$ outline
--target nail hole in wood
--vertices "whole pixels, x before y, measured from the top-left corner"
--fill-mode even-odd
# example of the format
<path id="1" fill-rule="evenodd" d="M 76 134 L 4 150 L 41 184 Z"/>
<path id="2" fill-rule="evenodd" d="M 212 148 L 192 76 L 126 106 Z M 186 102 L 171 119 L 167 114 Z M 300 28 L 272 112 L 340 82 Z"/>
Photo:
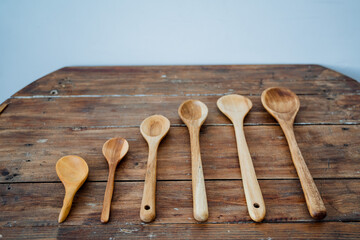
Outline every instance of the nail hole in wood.
<path id="1" fill-rule="evenodd" d="M 258 203 L 254 203 L 253 205 L 255 208 L 259 208 L 260 207 Z"/>
<path id="2" fill-rule="evenodd" d="M 146 209 L 144 210 L 150 210 L 150 206 L 148 205 L 147 204 L 144 208 Z"/>
<path id="3" fill-rule="evenodd" d="M 53 90 L 51 90 L 50 93 L 52 95 L 57 95 L 58 93 L 59 92 L 55 89 Z"/>

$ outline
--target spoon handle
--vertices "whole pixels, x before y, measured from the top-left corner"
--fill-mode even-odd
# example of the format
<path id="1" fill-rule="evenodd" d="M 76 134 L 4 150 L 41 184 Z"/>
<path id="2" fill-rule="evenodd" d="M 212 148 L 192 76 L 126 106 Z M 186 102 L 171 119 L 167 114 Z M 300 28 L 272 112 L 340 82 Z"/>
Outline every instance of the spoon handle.
<path id="1" fill-rule="evenodd" d="M 75 195 L 76 191 L 76 189 L 71 188 L 64 190 L 66 191 L 65 196 L 63 202 L 63 206 L 59 215 L 58 222 L 60 223 L 64 221 L 67 217 L 70 211 L 72 205 L 73 199 Z"/>
<path id="2" fill-rule="evenodd" d="M 157 154 L 157 150 L 158 146 L 156 145 L 150 145 L 149 143 L 149 154 L 148 158 L 146 175 L 145 179 L 143 196 L 141 206 L 140 213 L 140 217 L 142 221 L 146 222 L 150 222 L 154 220 L 156 215 L 155 203 L 156 185 L 156 176 Z"/>
<path id="3" fill-rule="evenodd" d="M 206 221 L 208 218 L 208 208 L 206 192 L 202 165 L 200 149 L 199 136 L 200 127 L 190 127 L 189 129 L 191 146 L 192 168 L 192 181 L 193 203 L 193 214 L 195 219 L 200 222 Z"/>
<path id="4" fill-rule="evenodd" d="M 294 133 L 292 123 L 291 125 L 284 122 L 280 122 L 280 125 L 286 137 L 290 150 L 294 166 L 295 166 L 304 193 L 307 206 L 311 216 L 316 219 L 323 219 L 326 215 L 326 209 L 320 194 L 316 186 L 309 170 L 304 160 L 300 150 L 297 143 Z"/>
<path id="5" fill-rule="evenodd" d="M 245 195 L 247 205 L 250 217 L 256 222 L 260 222 L 264 219 L 266 212 L 265 204 L 263 198 L 262 194 L 256 175 L 249 150 L 246 141 L 243 129 L 243 123 L 234 123 L 238 153 L 241 172 L 242 179 Z"/>
<path id="6" fill-rule="evenodd" d="M 103 207 L 101 217 L 101 222 L 103 223 L 107 223 L 109 219 L 111 203 L 113 193 L 114 185 L 114 179 L 115 175 L 116 165 L 109 165 L 109 172 L 107 184 L 104 197 Z"/>

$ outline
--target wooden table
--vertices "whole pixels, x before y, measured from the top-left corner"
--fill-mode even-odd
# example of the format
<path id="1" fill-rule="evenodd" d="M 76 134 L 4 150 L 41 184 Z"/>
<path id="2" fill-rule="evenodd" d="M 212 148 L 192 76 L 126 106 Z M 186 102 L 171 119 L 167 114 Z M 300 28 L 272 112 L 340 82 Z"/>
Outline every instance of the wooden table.
<path id="1" fill-rule="evenodd" d="M 3 238 L 58 238 L 73 237 L 101 239 L 130 238 L 278 239 L 299 238 L 360 238 L 360 84 L 346 76 L 318 65 L 256 65 L 234 66 L 161 66 L 139 67 L 66 67 L 52 73 L 32 83 L 4 102 L 8 104 L 0 116 L 0 198 L 1 202 L 0 233 Z M 310 217 L 283 133 L 272 117 L 264 109 L 260 100 L 261 91 L 274 86 L 288 87 L 300 97 L 301 107 L 295 122 L 295 134 L 306 162 L 324 200 L 328 213 L 324 220 L 317 222 Z M 254 106 L 245 120 L 245 133 L 266 205 L 267 213 L 264 223 L 255 223 L 251 221 L 247 212 L 240 172 L 233 127 L 230 122 L 216 107 L 216 100 L 221 96 L 230 92 L 249 96 Z M 209 107 L 209 115 L 200 133 L 200 141 L 210 216 L 206 223 L 197 224 L 192 215 L 191 170 L 189 137 L 187 129 L 178 116 L 177 109 L 181 102 L 194 97 L 204 102 Z M 143 119 L 153 114 L 162 114 L 170 119 L 171 130 L 160 146 L 158 155 L 157 218 L 152 224 L 142 224 L 138 216 L 142 196 L 147 156 L 147 145 L 140 133 L 139 126 Z M 90 170 L 88 179 L 76 195 L 70 215 L 64 223 L 58 225 L 57 218 L 62 204 L 64 189 L 55 172 L 55 163 L 60 157 L 71 154 L 79 155 L 87 161 Z M 129 141 L 130 150 L 117 169 L 115 187 L 109 224 L 100 224 L 100 217 L 108 170 L 107 164 L 101 152 L 103 142 L 114 136 L 123 136 Z"/>

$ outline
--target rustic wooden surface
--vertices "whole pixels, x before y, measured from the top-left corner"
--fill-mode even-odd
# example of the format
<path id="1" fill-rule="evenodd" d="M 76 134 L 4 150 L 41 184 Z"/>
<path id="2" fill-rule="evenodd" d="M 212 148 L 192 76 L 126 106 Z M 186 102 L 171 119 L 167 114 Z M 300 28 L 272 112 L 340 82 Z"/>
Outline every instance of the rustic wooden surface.
<path id="1" fill-rule="evenodd" d="M 227 239 L 269 239 L 314 238 L 324 239 L 359 238 L 360 231 L 360 84 L 344 75 L 317 65 L 255 65 L 243 66 L 233 65 L 229 66 L 162 66 L 140 67 L 69 67 L 58 70 L 32 83 L 7 100 L 0 107 L 8 105 L 0 114 L 0 200 L 1 204 L 0 225 L 0 237 L 5 239 L 38 238 L 67 238 L 75 236 L 98 239 L 138 238 Z M 300 97 L 301 106 L 295 124 L 294 131 L 305 160 L 323 199 L 329 215 L 318 223 L 310 217 L 296 172 L 292 163 L 288 147 L 281 129 L 261 105 L 260 96 L 263 90 L 275 86 L 288 87 Z M 231 93 L 243 94 L 253 101 L 253 108 L 246 117 L 244 130 L 268 213 L 262 223 L 253 223 L 247 212 L 237 154 L 234 130 L 230 121 L 216 108 L 216 101 L 219 97 Z M 202 158 L 209 208 L 209 220 L 200 224 L 193 219 L 192 210 L 190 148 L 188 131 L 176 113 L 181 102 L 192 97 L 203 101 L 209 107 L 209 115 L 201 130 L 200 139 Z M 154 222 L 149 224 L 141 223 L 139 216 L 147 159 L 147 144 L 140 134 L 139 126 L 143 119 L 153 114 L 161 114 L 169 118 L 172 127 L 159 148 L 157 170 L 157 216 Z M 56 223 L 62 204 L 64 189 L 55 172 L 55 163 L 60 157 L 70 154 L 79 155 L 87 161 L 90 169 L 88 180 L 78 192 L 67 220 L 61 224 Z M 129 141 L 130 149 L 116 171 L 115 187 L 109 224 L 100 224 L 100 217 L 108 170 L 107 164 L 101 152 L 102 145 L 108 139 L 117 136 L 125 137 Z"/>

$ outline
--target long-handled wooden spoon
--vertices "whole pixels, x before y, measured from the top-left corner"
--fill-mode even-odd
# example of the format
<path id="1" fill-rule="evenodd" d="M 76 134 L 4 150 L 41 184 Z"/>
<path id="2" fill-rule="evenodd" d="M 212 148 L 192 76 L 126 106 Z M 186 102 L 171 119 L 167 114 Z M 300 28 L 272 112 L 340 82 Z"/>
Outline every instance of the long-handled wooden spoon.
<path id="1" fill-rule="evenodd" d="M 128 142 L 123 138 L 112 138 L 104 143 L 102 151 L 108 163 L 109 167 L 109 171 L 108 180 L 105 192 L 102 214 L 101 215 L 101 222 L 106 223 L 109 219 L 111 202 L 113 193 L 114 185 L 114 181 L 116 168 L 118 164 L 128 151 L 129 147 Z"/>
<path id="2" fill-rule="evenodd" d="M 161 141 L 165 136 L 168 132 L 170 128 L 170 121 L 165 117 L 161 115 L 154 115 L 145 119 L 141 124 L 140 129 L 141 133 L 147 142 L 148 143 L 149 151 L 145 181 L 143 195 L 140 212 L 140 217 L 142 221 L 146 222 L 150 222 L 154 220 L 156 215 L 155 206 L 156 182 L 157 149 Z"/>
<path id="3" fill-rule="evenodd" d="M 208 208 L 206 192 L 203 171 L 200 151 L 199 136 L 200 128 L 204 122 L 208 114 L 208 109 L 205 104 L 198 100 L 187 100 L 181 104 L 178 110 L 178 113 L 183 122 L 187 125 L 189 131 L 190 137 L 191 146 L 192 168 L 192 181 L 193 203 L 193 212 L 194 218 L 198 221 L 202 222 L 208 220 Z"/>
<path id="4" fill-rule="evenodd" d="M 83 184 L 88 177 L 89 169 L 87 164 L 84 159 L 78 156 L 72 155 L 68 155 L 70 156 L 65 156 L 58 160 L 56 164 L 56 171 L 58 176 L 62 182 L 65 188 L 65 195 L 63 203 L 63 206 L 59 215 L 58 222 L 60 223 L 64 221 L 68 215 L 71 208 L 73 199 L 75 194 L 78 190 Z"/>
<path id="5" fill-rule="evenodd" d="M 260 187 L 256 177 L 256 175 L 249 150 L 246 141 L 243 129 L 243 122 L 245 117 L 252 107 L 252 102 L 247 98 L 243 96 L 234 94 L 230 95 L 224 96 L 218 99 L 217 104 L 218 108 L 232 121 L 235 130 L 238 153 L 243 184 L 247 205 L 250 217 L 256 222 L 260 222 L 264 219 L 266 211 L 265 205 Z"/>
<path id="6" fill-rule="evenodd" d="M 312 217 L 316 219 L 323 219 L 326 215 L 326 209 L 322 199 L 304 160 L 296 141 L 293 129 L 293 123 L 300 106 L 300 101 L 296 94 L 286 88 L 275 87 L 266 89 L 262 94 L 261 99 L 262 103 L 265 108 L 279 123 L 286 137 L 290 150 L 293 162 L 300 180 L 305 197 L 308 209 Z"/>

